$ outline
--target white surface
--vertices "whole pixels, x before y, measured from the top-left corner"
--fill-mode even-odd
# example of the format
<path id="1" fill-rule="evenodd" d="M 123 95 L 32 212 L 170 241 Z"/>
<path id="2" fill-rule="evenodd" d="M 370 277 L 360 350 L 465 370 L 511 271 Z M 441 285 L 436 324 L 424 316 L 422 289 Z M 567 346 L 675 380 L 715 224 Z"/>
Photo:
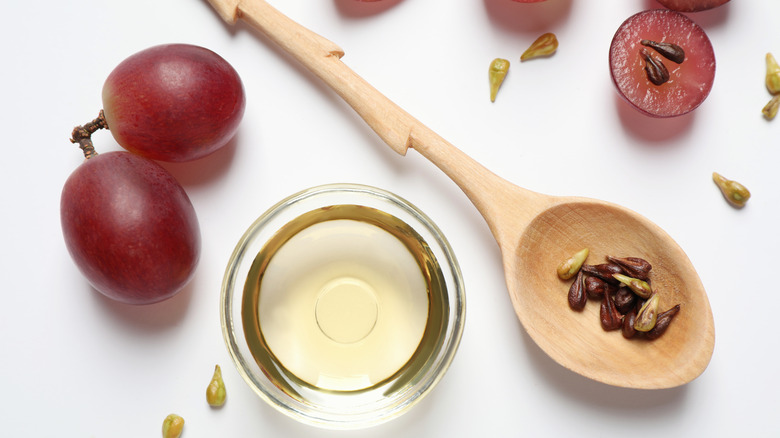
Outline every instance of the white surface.
<path id="1" fill-rule="evenodd" d="M 618 99 L 608 73 L 607 53 L 612 35 L 624 18 L 655 3 L 650 0 L 551 0 L 541 5 L 514 4 L 508 0 L 386 0 L 377 4 L 357 4 L 352 0 L 276 0 L 271 2 L 289 16 L 339 44 L 347 52 L 344 61 L 386 95 L 490 169 L 523 187 L 546 193 L 601 198 L 631 207 L 665 228 L 689 254 L 707 289 L 715 317 L 716 347 L 709 368 L 689 386 L 659 391 L 626 390 L 590 381 L 557 365 L 534 345 L 514 316 L 505 288 L 499 252 L 484 222 L 457 187 L 412 149 L 405 158 L 392 153 L 337 96 L 270 42 L 243 26 L 230 30 L 203 0 L 48 1 L 3 3 L 3 67 L 0 73 L 0 115 L 6 147 L 2 165 L 2 315 L 0 319 L 0 421 L 3 437 L 158 437 L 163 418 L 172 411 L 186 417 L 185 437 L 372 436 L 378 437 L 481 436 L 777 436 L 780 380 L 777 370 L 777 261 L 780 194 L 776 170 L 780 162 L 779 121 L 765 122 L 759 111 L 770 97 L 763 85 L 765 52 L 780 53 L 780 2 L 763 0 L 735 0 L 725 7 L 691 16 L 708 30 L 719 67 L 710 97 L 692 115 L 659 121 L 640 115 Z M 468 300 L 467 325 L 458 354 L 448 374 L 430 396 L 403 417 L 366 432 L 332 432 L 304 426 L 275 411 L 252 393 L 232 366 L 219 329 L 218 300 L 224 267 L 236 242 L 255 217 L 280 199 L 303 188 L 336 181 L 375 185 L 406 197 L 433 218 L 451 241 L 464 273 Z M 168 166 L 185 186 L 200 217 L 204 252 L 194 281 L 174 299 L 150 307 L 131 307 L 110 302 L 90 288 L 67 255 L 59 226 L 59 197 L 63 182 L 83 157 L 68 140 L 72 128 L 97 116 L 103 80 L 121 59 L 150 45 L 182 41 L 211 48 L 231 62 L 244 80 L 248 105 L 240 132 L 229 148 L 197 163 Z M 712 170 L 744 183 L 754 196 L 743 211 L 730 208 L 710 179 Z M 519 55 L 540 33 L 556 32 L 561 46 L 554 57 L 520 64 Z M 211 410 L 203 396 L 216 362 L 222 365 L 229 396 L 223 410 Z M 494 104 L 489 101 L 487 68 L 495 56 L 512 60 L 511 71 Z M 94 136 L 99 152 L 119 149 L 109 132 Z"/>

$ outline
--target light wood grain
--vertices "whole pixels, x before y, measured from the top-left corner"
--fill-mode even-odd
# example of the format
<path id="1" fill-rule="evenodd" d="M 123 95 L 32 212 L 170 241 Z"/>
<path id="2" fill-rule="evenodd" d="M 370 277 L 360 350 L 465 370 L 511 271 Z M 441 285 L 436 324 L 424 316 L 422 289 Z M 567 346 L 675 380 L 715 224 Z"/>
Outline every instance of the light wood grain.
<path id="1" fill-rule="evenodd" d="M 691 262 L 676 242 L 658 226 L 635 212 L 614 204 L 592 199 L 543 195 L 514 185 L 486 169 L 381 94 L 342 62 L 343 51 L 337 45 L 299 25 L 262 0 L 209 0 L 227 22 L 241 18 L 262 32 L 318 76 L 349 104 L 392 149 L 403 156 L 411 147 L 436 165 L 460 187 L 486 220 L 502 253 L 507 287 L 516 314 L 530 336 L 542 350 L 561 365 L 586 377 L 614 386 L 647 389 L 671 388 L 688 383 L 700 375 L 710 362 L 714 347 L 714 322 L 706 292 Z M 679 303 L 682 309 L 664 336 L 654 341 L 624 339 L 619 331 L 604 332 L 599 323 L 599 303 L 590 302 L 582 312 L 571 311 L 567 303 L 568 283 L 557 279 L 556 268 L 559 263 L 583 247 L 591 248 L 588 263 L 602 263 L 606 255 L 643 257 L 654 265 L 650 282 L 660 294 L 662 310 Z"/>

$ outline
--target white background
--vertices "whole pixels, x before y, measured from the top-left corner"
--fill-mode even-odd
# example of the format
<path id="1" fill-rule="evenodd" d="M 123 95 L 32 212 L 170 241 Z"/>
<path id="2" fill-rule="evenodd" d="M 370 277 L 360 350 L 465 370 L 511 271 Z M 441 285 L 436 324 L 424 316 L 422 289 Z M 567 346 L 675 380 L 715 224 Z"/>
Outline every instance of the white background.
<path id="1" fill-rule="evenodd" d="M 64 1 L 4 2 L 1 17 L 0 119 L 5 154 L 0 163 L 1 222 L 0 431 L 6 437 L 159 437 L 162 420 L 171 411 L 186 417 L 185 437 L 373 436 L 378 437 L 483 436 L 779 436 L 780 378 L 778 371 L 778 286 L 780 121 L 766 122 L 759 112 L 770 97 L 763 84 L 765 52 L 780 52 L 779 1 L 735 0 L 722 8 L 689 15 L 707 30 L 718 60 L 714 89 L 704 104 L 689 116 L 663 120 L 642 116 L 618 99 L 609 75 L 607 52 L 614 31 L 631 14 L 658 5 L 652 0 L 553 0 L 534 6 L 503 0 L 387 0 L 373 5 L 347 0 L 276 0 L 271 3 L 294 19 L 334 41 L 346 51 L 345 62 L 391 99 L 490 169 L 523 187 L 548 194 L 589 196 L 625 205 L 654 220 L 679 242 L 694 263 L 707 290 L 715 318 L 716 342 L 711 364 L 699 378 L 680 388 L 652 391 L 622 389 L 591 381 L 556 365 L 531 341 L 513 313 L 504 283 L 499 251 L 485 223 L 456 186 L 411 149 L 406 158 L 395 154 L 327 87 L 261 36 L 242 24 L 234 29 L 222 23 L 205 0 Z M 312 185 L 347 181 L 378 186 L 410 200 L 434 219 L 449 239 L 460 262 L 467 289 L 467 323 L 461 346 L 448 374 L 426 399 L 401 418 L 367 431 L 333 432 L 300 424 L 271 408 L 246 386 L 231 363 L 221 335 L 218 308 L 223 269 L 238 238 L 257 216 L 283 197 Z M 59 221 L 59 197 L 64 180 L 83 160 L 80 150 L 68 141 L 73 127 L 95 118 L 101 106 L 100 92 L 106 75 L 125 57 L 154 44 L 184 42 L 209 47 L 230 61 L 242 77 L 247 95 L 247 110 L 237 138 L 226 149 L 192 164 L 166 165 L 186 188 L 199 216 L 203 239 L 202 258 L 193 282 L 175 298 L 153 306 L 135 307 L 110 302 L 92 289 L 77 271 L 64 246 Z M 713 170 L 745 184 L 754 196 L 743 210 L 730 208 L 710 178 Z M 561 44 L 555 56 L 519 64 L 519 55 L 539 34 L 555 31 Z M 203 395 L 216 362 L 222 365 L 229 398 L 223 409 L 211 410 Z M 495 103 L 489 101 L 487 68 L 495 57 L 509 58 L 513 65 Z M 120 149 L 107 131 L 94 136 L 99 152 Z"/>

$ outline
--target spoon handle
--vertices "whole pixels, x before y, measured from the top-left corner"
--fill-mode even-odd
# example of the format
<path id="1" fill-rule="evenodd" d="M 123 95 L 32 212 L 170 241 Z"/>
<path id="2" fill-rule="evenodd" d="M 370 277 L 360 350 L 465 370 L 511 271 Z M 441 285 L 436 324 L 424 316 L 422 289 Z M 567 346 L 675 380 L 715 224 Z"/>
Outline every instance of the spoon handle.
<path id="1" fill-rule="evenodd" d="M 506 203 L 513 203 L 518 209 L 539 195 L 511 184 L 488 170 L 409 114 L 373 87 L 341 61 L 344 51 L 334 43 L 293 21 L 263 0 L 208 0 L 227 21 L 234 21 L 238 16 L 263 33 L 320 78 L 357 112 L 388 146 L 401 155 L 405 155 L 409 147 L 416 150 L 438 167 L 459 186 L 486 220 L 497 240 L 502 228 L 498 223 L 506 220 Z M 520 216 L 527 216 L 524 211 Z"/>
<path id="2" fill-rule="evenodd" d="M 344 51 L 334 43 L 293 21 L 263 0 L 239 1 L 239 16 L 268 37 L 319 77 L 353 108 L 366 122 L 395 152 L 404 155 L 410 145 L 409 138 L 412 127 L 420 123 L 379 92 L 341 61 Z"/>

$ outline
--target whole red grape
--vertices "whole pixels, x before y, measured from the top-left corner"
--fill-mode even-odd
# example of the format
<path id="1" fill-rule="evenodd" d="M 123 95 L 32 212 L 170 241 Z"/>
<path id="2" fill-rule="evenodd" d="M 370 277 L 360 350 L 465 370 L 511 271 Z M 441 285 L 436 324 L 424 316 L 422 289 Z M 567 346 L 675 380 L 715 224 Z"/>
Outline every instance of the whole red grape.
<path id="1" fill-rule="evenodd" d="M 170 173 L 152 160 L 124 151 L 116 151 L 93 156 L 81 164 L 67 179 L 61 195 L 61 223 L 67 248 L 73 260 L 94 288 L 112 299 L 131 304 L 149 304 L 169 298 L 181 290 L 192 277 L 200 255 L 200 230 L 195 211 L 185 191 Z"/>
<path id="2" fill-rule="evenodd" d="M 658 0 L 659 3 L 670 9 L 681 12 L 696 12 L 711 9 L 724 4 L 730 0 Z"/>
<path id="3" fill-rule="evenodd" d="M 230 64 L 214 52 L 202 47 L 185 44 L 170 44 L 152 47 L 132 55 L 120 63 L 108 76 L 102 91 L 105 118 L 115 139 L 123 148 L 152 159 L 175 162 L 191 161 L 205 156 L 224 146 L 234 135 L 243 116 L 245 105 L 244 89 L 239 76 Z"/>

